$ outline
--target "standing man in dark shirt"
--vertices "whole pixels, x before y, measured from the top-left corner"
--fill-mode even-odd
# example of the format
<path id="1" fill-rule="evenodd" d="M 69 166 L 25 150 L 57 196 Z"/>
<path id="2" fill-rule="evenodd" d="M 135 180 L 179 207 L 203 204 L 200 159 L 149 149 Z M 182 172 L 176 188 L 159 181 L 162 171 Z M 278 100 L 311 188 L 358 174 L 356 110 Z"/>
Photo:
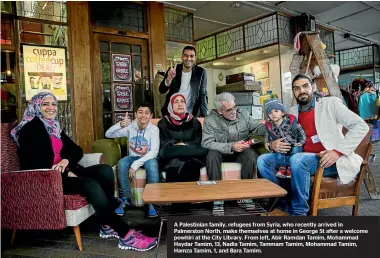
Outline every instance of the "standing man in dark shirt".
<path id="1" fill-rule="evenodd" d="M 188 112 L 193 114 L 193 116 L 199 116 L 204 117 L 208 115 L 208 110 L 207 81 L 206 70 L 194 64 L 196 60 L 196 51 L 194 47 L 190 46 L 186 46 L 183 50 L 182 55 L 182 59 L 183 63 L 173 67 L 172 64 L 166 73 L 164 79 L 159 86 L 159 90 L 162 95 L 168 92 L 164 105 L 161 110 L 163 116 L 167 115 L 167 107 L 171 96 L 176 93 L 181 93 L 187 98 L 187 108 Z"/>

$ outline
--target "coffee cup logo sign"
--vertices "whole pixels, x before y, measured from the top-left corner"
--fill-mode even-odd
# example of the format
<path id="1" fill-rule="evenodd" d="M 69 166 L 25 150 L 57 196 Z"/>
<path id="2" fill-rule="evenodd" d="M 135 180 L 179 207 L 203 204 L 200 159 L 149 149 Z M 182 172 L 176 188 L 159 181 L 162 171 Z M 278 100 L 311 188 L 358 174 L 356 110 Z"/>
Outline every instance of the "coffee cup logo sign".
<path id="1" fill-rule="evenodd" d="M 132 94 L 131 85 L 128 85 L 114 84 L 114 96 L 115 110 L 123 110 L 127 111 L 132 110 L 133 103 L 132 100 Z"/>
<path id="2" fill-rule="evenodd" d="M 113 56 L 112 54 L 113 64 L 113 71 L 114 76 L 113 80 L 116 81 L 122 81 L 131 82 L 132 80 L 131 58 L 131 56 L 129 55 L 118 55 L 114 54 Z"/>

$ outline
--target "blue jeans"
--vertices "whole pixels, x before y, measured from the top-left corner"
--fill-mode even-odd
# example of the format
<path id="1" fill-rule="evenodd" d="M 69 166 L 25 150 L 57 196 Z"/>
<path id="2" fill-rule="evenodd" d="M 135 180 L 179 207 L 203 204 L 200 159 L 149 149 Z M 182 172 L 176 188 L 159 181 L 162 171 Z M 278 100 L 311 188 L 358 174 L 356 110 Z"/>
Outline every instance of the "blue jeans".
<path id="1" fill-rule="evenodd" d="M 303 151 L 303 148 L 299 146 L 294 146 L 296 147 L 293 147 L 289 155 L 287 155 L 283 153 L 271 153 L 268 155 L 274 155 L 275 159 L 276 159 L 277 165 L 282 166 L 290 166 L 290 158 L 295 154 L 299 153 Z"/>
<path id="2" fill-rule="evenodd" d="M 119 197 L 127 197 L 131 198 L 131 194 L 129 178 L 129 170 L 133 162 L 142 157 L 138 156 L 128 156 L 119 160 L 117 167 L 117 173 L 119 188 Z M 153 183 L 159 183 L 159 171 L 157 159 L 151 159 L 144 162 L 144 167 L 146 171 L 146 179 L 148 184 Z"/>
<path id="3" fill-rule="evenodd" d="M 314 153 L 297 153 L 290 158 L 291 180 L 291 206 L 289 211 L 292 216 L 306 216 L 309 210 L 308 199 L 309 201 L 310 181 L 310 176 L 315 174 L 318 167 L 320 158 Z M 279 185 L 279 181 L 275 176 L 276 172 L 275 169 L 278 163 L 276 159 L 276 155 L 272 153 L 260 155 L 257 162 L 258 169 L 261 176 Z M 334 165 L 325 169 L 323 175 L 326 176 L 337 176 L 337 171 L 335 163 Z"/>

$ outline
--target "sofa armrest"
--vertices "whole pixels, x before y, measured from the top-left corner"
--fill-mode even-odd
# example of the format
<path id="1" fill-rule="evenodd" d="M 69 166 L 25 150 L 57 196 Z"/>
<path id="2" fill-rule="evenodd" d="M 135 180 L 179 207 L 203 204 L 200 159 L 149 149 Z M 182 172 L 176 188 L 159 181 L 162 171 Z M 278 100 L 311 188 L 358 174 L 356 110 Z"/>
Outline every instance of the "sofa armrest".
<path id="1" fill-rule="evenodd" d="M 119 144 L 114 141 L 115 140 L 109 139 L 102 139 L 94 142 L 92 146 L 92 152 L 95 153 L 102 153 L 103 155 L 103 163 L 112 166 L 116 165 L 119 160 L 120 160 L 121 156 L 121 152 Z"/>
<path id="2" fill-rule="evenodd" d="M 2 228 L 12 229 L 35 230 L 61 229 L 66 227 L 66 222 L 64 210 L 64 203 L 61 172 L 55 170 L 46 169 L 44 170 L 33 170 L 23 171 L 5 172 L 1 173 L 1 185 L 2 213 L 1 220 Z"/>
<path id="3" fill-rule="evenodd" d="M 88 154 L 84 154 L 83 158 L 78 162 L 78 164 L 84 167 L 87 167 L 99 164 L 103 164 L 104 162 L 103 154 L 101 153 L 92 153 Z"/>

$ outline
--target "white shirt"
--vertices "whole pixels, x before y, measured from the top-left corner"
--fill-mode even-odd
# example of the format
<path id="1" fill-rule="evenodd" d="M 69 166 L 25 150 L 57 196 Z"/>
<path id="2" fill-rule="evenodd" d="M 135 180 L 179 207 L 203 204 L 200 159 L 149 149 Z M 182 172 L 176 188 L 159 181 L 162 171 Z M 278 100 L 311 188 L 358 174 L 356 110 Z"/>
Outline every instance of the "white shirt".
<path id="1" fill-rule="evenodd" d="M 187 105 L 187 112 L 191 113 L 192 111 L 191 92 L 190 82 L 192 74 L 191 70 L 190 72 L 182 72 L 181 85 L 178 93 L 182 94 L 185 96 Z"/>
<path id="2" fill-rule="evenodd" d="M 191 99 L 192 95 L 190 83 L 192 74 L 192 71 L 188 72 L 183 72 L 182 70 L 181 84 L 180 88 L 178 93 L 179 93 L 185 96 L 187 105 L 186 108 L 187 108 L 187 112 L 192 113 L 193 105 L 192 107 Z M 170 85 L 167 84 L 166 79 L 165 81 L 165 85 L 169 87 Z"/>

